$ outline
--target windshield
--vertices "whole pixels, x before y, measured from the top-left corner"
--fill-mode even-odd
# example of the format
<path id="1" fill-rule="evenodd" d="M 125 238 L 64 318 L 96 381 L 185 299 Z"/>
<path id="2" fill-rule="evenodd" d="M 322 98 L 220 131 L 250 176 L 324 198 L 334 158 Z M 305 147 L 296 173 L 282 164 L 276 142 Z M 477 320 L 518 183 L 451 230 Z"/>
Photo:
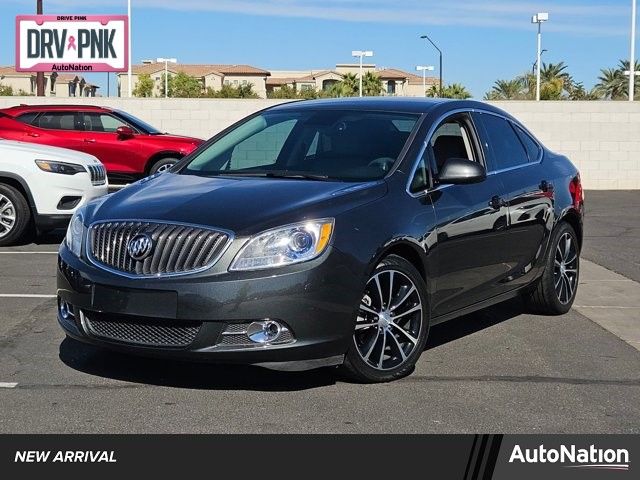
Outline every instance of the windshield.
<path id="1" fill-rule="evenodd" d="M 316 180 L 331 179 L 346 181 L 363 181 L 383 178 L 394 164 L 417 122 L 419 116 L 414 114 L 372 111 L 330 110 L 315 110 L 266 111 L 244 122 L 196 154 L 180 173 L 207 176 L 224 175 L 290 177 Z"/>
<path id="2" fill-rule="evenodd" d="M 144 133 L 152 135 L 156 135 L 162 133 L 154 127 L 149 124 L 130 114 L 126 112 L 119 110 L 115 110 L 118 116 L 119 116 L 136 129 Z"/>

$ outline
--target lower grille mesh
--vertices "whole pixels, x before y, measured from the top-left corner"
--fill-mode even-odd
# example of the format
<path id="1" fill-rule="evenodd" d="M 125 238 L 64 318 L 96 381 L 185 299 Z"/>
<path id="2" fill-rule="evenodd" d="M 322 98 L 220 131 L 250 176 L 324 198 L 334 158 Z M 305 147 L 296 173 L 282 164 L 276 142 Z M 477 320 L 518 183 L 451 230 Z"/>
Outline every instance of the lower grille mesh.
<path id="1" fill-rule="evenodd" d="M 82 312 L 84 322 L 89 333 L 94 337 L 126 343 L 157 347 L 186 347 L 194 341 L 201 327 L 201 322 L 191 322 L 166 320 L 161 321 L 142 317 L 122 317 L 100 314 L 96 312 Z"/>

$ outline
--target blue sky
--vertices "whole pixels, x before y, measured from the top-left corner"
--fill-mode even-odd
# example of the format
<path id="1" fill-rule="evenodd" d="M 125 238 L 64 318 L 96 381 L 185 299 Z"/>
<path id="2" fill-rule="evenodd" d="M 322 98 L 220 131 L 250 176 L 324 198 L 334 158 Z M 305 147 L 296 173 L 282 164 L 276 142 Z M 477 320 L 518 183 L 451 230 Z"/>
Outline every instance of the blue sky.
<path id="1" fill-rule="evenodd" d="M 535 60 L 536 27 L 530 23 L 531 13 L 548 10 L 551 20 L 543 26 L 543 48 L 549 49 L 542 58 L 546 62 L 565 61 L 575 79 L 590 87 L 596 83 L 600 68 L 614 66 L 620 58 L 629 58 L 629 43 L 631 0 L 565 0 L 561 1 L 471 0 L 440 1 L 423 0 L 132 0 L 133 59 L 136 63 L 146 58 L 177 57 L 181 63 L 245 63 L 268 69 L 296 69 L 331 68 L 337 63 L 352 62 L 350 52 L 354 49 L 373 50 L 376 65 L 413 71 L 418 64 L 437 65 L 437 53 L 418 36 L 426 32 L 444 50 L 444 82 L 461 82 L 477 97 L 482 97 L 497 78 L 510 78 L 530 68 Z M 14 16 L 35 12 L 35 0 L 2 0 L 0 20 L 0 65 L 14 64 Z M 126 13 L 126 0 L 44 0 L 45 14 L 71 14 Z M 94 74 L 90 79 L 103 87 L 101 92 L 106 95 L 106 74 Z M 115 92 L 115 80 L 112 75 L 111 94 Z"/>

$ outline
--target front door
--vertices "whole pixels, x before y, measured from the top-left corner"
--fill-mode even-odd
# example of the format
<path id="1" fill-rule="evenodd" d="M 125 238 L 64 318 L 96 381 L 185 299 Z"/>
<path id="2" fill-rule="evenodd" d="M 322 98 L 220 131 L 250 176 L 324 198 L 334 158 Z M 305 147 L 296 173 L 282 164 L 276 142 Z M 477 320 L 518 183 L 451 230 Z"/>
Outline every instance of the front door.
<path id="1" fill-rule="evenodd" d="M 138 165 L 142 165 L 146 160 L 142 151 L 136 148 L 136 141 L 137 133 L 132 137 L 121 137 L 116 133 L 116 129 L 121 126 L 130 126 L 121 120 L 107 113 L 99 112 L 80 112 L 81 123 L 83 126 L 80 150 L 95 156 L 104 164 L 109 174 L 118 173 L 135 176 L 140 173 Z"/>
<path id="2" fill-rule="evenodd" d="M 436 282 L 432 308 L 434 316 L 450 313 L 502 292 L 504 288 L 501 282 L 508 270 L 505 261 L 508 255 L 505 251 L 508 247 L 508 234 L 506 230 L 508 209 L 502 199 L 504 188 L 498 176 L 488 176 L 483 182 L 464 185 L 437 185 L 429 194 L 434 207 L 437 221 L 436 268 Z M 452 116 L 442 122 L 427 143 L 427 149 L 436 182 L 438 172 L 448 158 L 464 158 L 485 164 L 485 156 L 470 115 L 464 113 Z"/>

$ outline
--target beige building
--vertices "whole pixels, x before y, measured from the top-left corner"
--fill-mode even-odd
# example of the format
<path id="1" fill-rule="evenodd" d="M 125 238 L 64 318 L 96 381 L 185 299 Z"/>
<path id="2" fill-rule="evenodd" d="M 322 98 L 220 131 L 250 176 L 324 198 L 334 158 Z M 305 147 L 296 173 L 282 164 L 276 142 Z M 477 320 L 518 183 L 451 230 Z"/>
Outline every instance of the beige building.
<path id="1" fill-rule="evenodd" d="M 81 76 L 73 74 L 53 72 L 55 73 L 45 73 L 45 96 L 66 98 L 69 97 L 95 97 L 99 87 L 88 82 Z M 17 72 L 14 67 L 10 66 L 0 67 L 0 86 L 11 87 L 14 95 L 35 95 L 37 91 L 36 84 L 36 72 Z"/>
<path id="2" fill-rule="evenodd" d="M 249 84 L 253 85 L 253 90 L 261 97 L 266 97 L 266 80 L 270 76 L 270 72 L 259 68 L 247 65 L 194 64 L 174 64 L 168 63 L 169 76 L 182 72 L 199 79 L 202 85 L 203 92 L 210 88 L 217 91 L 225 84 L 236 86 Z M 162 92 L 162 81 L 165 70 L 165 63 L 147 62 L 139 65 L 132 65 L 132 84 L 135 91 L 139 76 L 146 73 L 154 80 L 154 87 L 153 96 L 160 96 Z M 118 83 L 118 94 L 122 97 L 129 97 L 127 73 L 117 73 Z"/>
<path id="3" fill-rule="evenodd" d="M 360 69 L 360 64 L 337 64 L 334 70 L 318 70 L 296 71 L 288 70 L 279 71 L 273 70 L 266 82 L 267 92 L 275 91 L 286 85 L 298 91 L 303 91 L 309 89 L 315 89 L 316 91 L 327 90 L 334 84 L 340 81 L 345 74 L 359 75 Z M 392 68 L 376 68 L 376 64 L 362 64 L 363 73 L 373 72 L 379 76 L 382 82 L 382 95 L 397 96 L 408 96 L 419 97 L 424 95 L 422 76 Z M 426 90 L 434 85 L 438 85 L 439 81 L 436 77 L 425 77 Z"/>

